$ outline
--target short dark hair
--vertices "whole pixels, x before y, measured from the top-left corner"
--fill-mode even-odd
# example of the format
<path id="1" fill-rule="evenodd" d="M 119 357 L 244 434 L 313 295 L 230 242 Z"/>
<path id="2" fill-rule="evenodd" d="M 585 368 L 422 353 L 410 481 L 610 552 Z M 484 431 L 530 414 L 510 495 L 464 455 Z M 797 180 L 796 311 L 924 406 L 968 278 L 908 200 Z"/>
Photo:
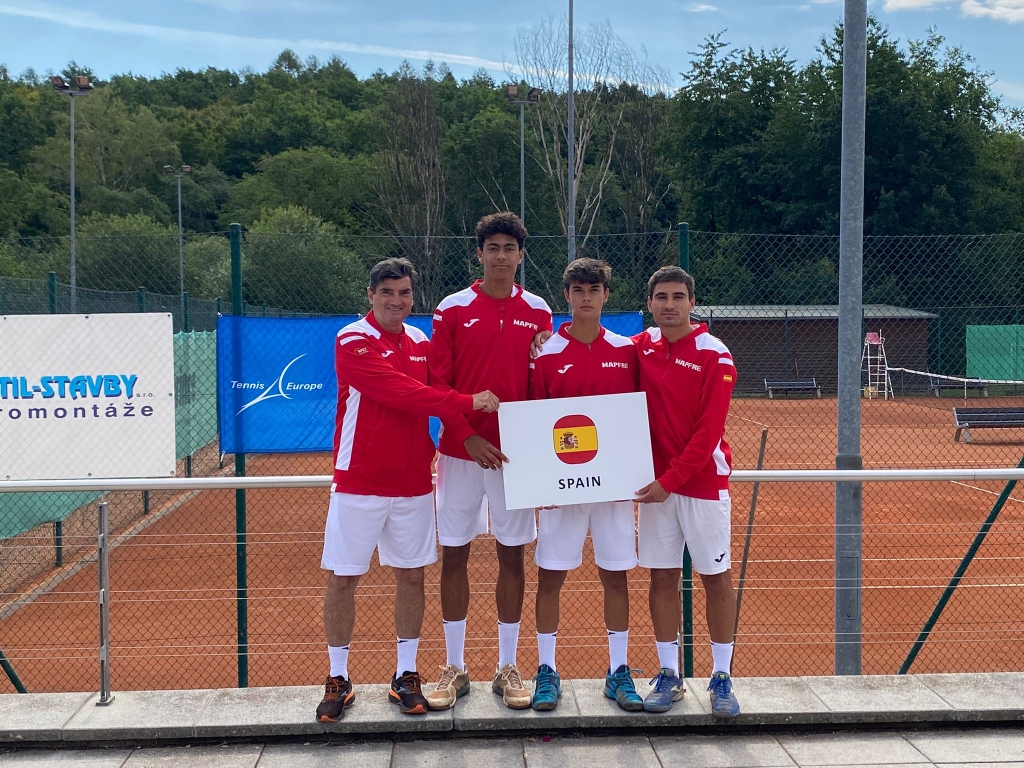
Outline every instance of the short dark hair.
<path id="1" fill-rule="evenodd" d="M 656 286 L 661 283 L 668 282 L 679 282 L 685 284 L 687 288 L 691 299 L 694 299 L 694 288 L 695 286 L 693 277 L 683 269 L 677 266 L 670 265 L 661 267 L 653 273 L 648 282 L 648 299 L 653 298 Z"/>
<path id="2" fill-rule="evenodd" d="M 393 257 L 380 261 L 371 269 L 369 277 L 369 288 L 371 292 L 375 292 L 382 281 L 392 279 L 396 280 L 406 277 L 410 278 L 413 290 L 417 287 L 418 279 L 418 274 L 412 262 L 406 258 Z"/>
<path id="3" fill-rule="evenodd" d="M 506 211 L 491 214 L 483 217 L 476 225 L 475 232 L 477 239 L 478 249 L 482 250 L 486 239 L 497 234 L 504 234 L 515 238 L 521 251 L 528 233 L 521 219 L 514 213 Z"/>
<path id="4" fill-rule="evenodd" d="M 569 264 L 563 273 L 563 281 L 564 289 L 568 291 L 572 284 L 599 284 L 605 288 L 609 288 L 612 271 L 610 266 L 604 261 L 591 258 L 578 258 Z"/>

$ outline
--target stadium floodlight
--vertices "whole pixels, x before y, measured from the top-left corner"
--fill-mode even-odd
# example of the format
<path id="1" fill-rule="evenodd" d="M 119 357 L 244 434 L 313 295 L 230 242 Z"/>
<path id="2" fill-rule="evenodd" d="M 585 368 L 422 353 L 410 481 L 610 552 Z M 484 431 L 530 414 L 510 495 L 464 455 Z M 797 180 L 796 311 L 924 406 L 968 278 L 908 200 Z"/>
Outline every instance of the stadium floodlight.
<path id="1" fill-rule="evenodd" d="M 509 102 L 519 105 L 520 117 L 520 219 L 525 222 L 525 118 L 524 108 L 526 104 L 535 104 L 539 102 L 540 95 L 544 92 L 543 88 L 527 86 L 526 99 L 519 99 L 519 86 L 515 84 L 506 84 L 505 89 L 505 95 Z M 525 254 L 521 265 L 520 284 L 525 286 Z"/>
<path id="2" fill-rule="evenodd" d="M 72 314 L 77 310 L 76 238 L 75 149 L 75 98 L 88 96 L 94 87 L 90 82 L 87 76 L 76 76 L 74 89 L 61 75 L 51 75 L 49 79 L 55 91 L 60 94 L 68 96 L 70 100 L 70 242 L 71 249 L 70 260 L 71 307 Z"/>
<path id="3" fill-rule="evenodd" d="M 180 293 L 182 317 L 182 330 L 186 330 L 184 326 L 186 309 L 185 304 L 184 275 L 183 238 L 182 211 L 182 178 L 190 174 L 192 169 L 190 165 L 182 165 L 177 169 L 170 165 L 163 165 L 163 171 L 177 179 L 178 228 Z"/>

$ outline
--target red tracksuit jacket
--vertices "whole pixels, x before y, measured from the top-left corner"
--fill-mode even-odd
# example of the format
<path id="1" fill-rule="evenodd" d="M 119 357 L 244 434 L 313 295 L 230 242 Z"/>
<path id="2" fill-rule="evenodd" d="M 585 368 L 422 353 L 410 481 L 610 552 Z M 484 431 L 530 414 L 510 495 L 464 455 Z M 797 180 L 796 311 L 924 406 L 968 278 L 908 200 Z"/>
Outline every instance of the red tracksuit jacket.
<path id="1" fill-rule="evenodd" d="M 669 492 L 700 499 L 728 499 L 728 478 L 731 472 L 731 450 L 724 437 L 725 423 L 735 382 L 736 370 L 731 353 L 721 341 L 708 333 L 706 325 L 702 324 L 685 337 L 673 343 L 666 342 L 658 328 L 651 328 L 635 337 L 640 368 L 640 386 L 647 393 L 655 471 L 658 482 Z"/>
<path id="2" fill-rule="evenodd" d="M 602 327 L 598 338 L 588 345 L 572 337 L 567 331 L 567 325 L 563 325 L 543 346 L 538 356 L 531 364 L 530 388 L 529 393 L 530 399 L 543 399 L 638 392 L 639 374 L 636 349 L 631 339 L 608 331 Z"/>
<path id="3" fill-rule="evenodd" d="M 473 397 L 447 388 L 439 389 L 427 386 L 429 341 L 421 331 L 405 324 L 403 334 L 394 334 L 381 329 L 371 311 L 367 316 L 342 328 L 337 335 L 335 361 L 338 384 L 338 401 L 334 442 L 334 492 L 391 497 L 409 497 L 432 493 L 431 465 L 435 451 L 429 432 L 428 415 L 452 417 L 473 411 Z"/>
<path id="4" fill-rule="evenodd" d="M 463 392 L 491 391 L 503 402 L 526 400 L 528 396 L 531 341 L 537 332 L 552 329 L 551 311 L 543 299 L 516 286 L 506 304 L 504 316 L 500 315 L 498 301 L 482 292 L 479 280 L 468 288 L 442 299 L 433 316 L 430 361 L 431 382 Z M 439 448 L 441 454 L 469 461 L 463 442 L 474 432 L 500 448 L 497 414 L 474 411 L 466 417 L 443 417 Z"/>

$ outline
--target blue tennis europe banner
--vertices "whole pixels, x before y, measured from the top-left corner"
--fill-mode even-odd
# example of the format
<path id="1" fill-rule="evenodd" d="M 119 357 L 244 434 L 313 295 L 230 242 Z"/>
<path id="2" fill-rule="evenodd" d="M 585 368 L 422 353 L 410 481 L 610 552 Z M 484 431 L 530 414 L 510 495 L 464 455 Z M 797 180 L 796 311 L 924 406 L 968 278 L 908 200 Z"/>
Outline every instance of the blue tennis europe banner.
<path id="1" fill-rule="evenodd" d="M 334 317 L 302 319 L 220 316 L 217 327 L 217 352 L 220 449 L 222 453 L 281 453 L 332 450 L 337 387 L 333 361 L 333 346 L 338 330 L 356 317 Z"/>
<path id="2" fill-rule="evenodd" d="M 224 453 L 282 453 L 329 451 L 333 449 L 333 435 L 337 396 L 337 385 L 334 367 L 334 343 L 338 331 L 359 317 L 350 315 L 316 318 L 275 318 L 220 316 L 217 327 L 217 380 L 220 451 Z M 627 336 L 639 333 L 643 326 L 640 312 L 603 315 L 602 322 L 611 331 Z M 430 335 L 432 318 L 428 316 L 411 316 L 406 322 Z M 436 444 L 440 425 L 437 419 L 431 418 L 431 435 Z M 554 329 L 571 320 L 568 315 L 554 315 Z"/>

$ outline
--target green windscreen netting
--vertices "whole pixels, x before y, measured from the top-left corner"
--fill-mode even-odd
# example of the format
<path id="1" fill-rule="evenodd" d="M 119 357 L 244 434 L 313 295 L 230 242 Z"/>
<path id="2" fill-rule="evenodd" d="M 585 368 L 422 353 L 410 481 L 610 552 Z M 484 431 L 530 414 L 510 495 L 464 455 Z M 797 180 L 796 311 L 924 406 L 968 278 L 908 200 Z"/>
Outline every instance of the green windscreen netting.
<path id="1" fill-rule="evenodd" d="M 1024 325 L 967 325 L 966 330 L 967 368 L 967 376 L 990 380 L 1015 381 L 1024 381 Z"/>

